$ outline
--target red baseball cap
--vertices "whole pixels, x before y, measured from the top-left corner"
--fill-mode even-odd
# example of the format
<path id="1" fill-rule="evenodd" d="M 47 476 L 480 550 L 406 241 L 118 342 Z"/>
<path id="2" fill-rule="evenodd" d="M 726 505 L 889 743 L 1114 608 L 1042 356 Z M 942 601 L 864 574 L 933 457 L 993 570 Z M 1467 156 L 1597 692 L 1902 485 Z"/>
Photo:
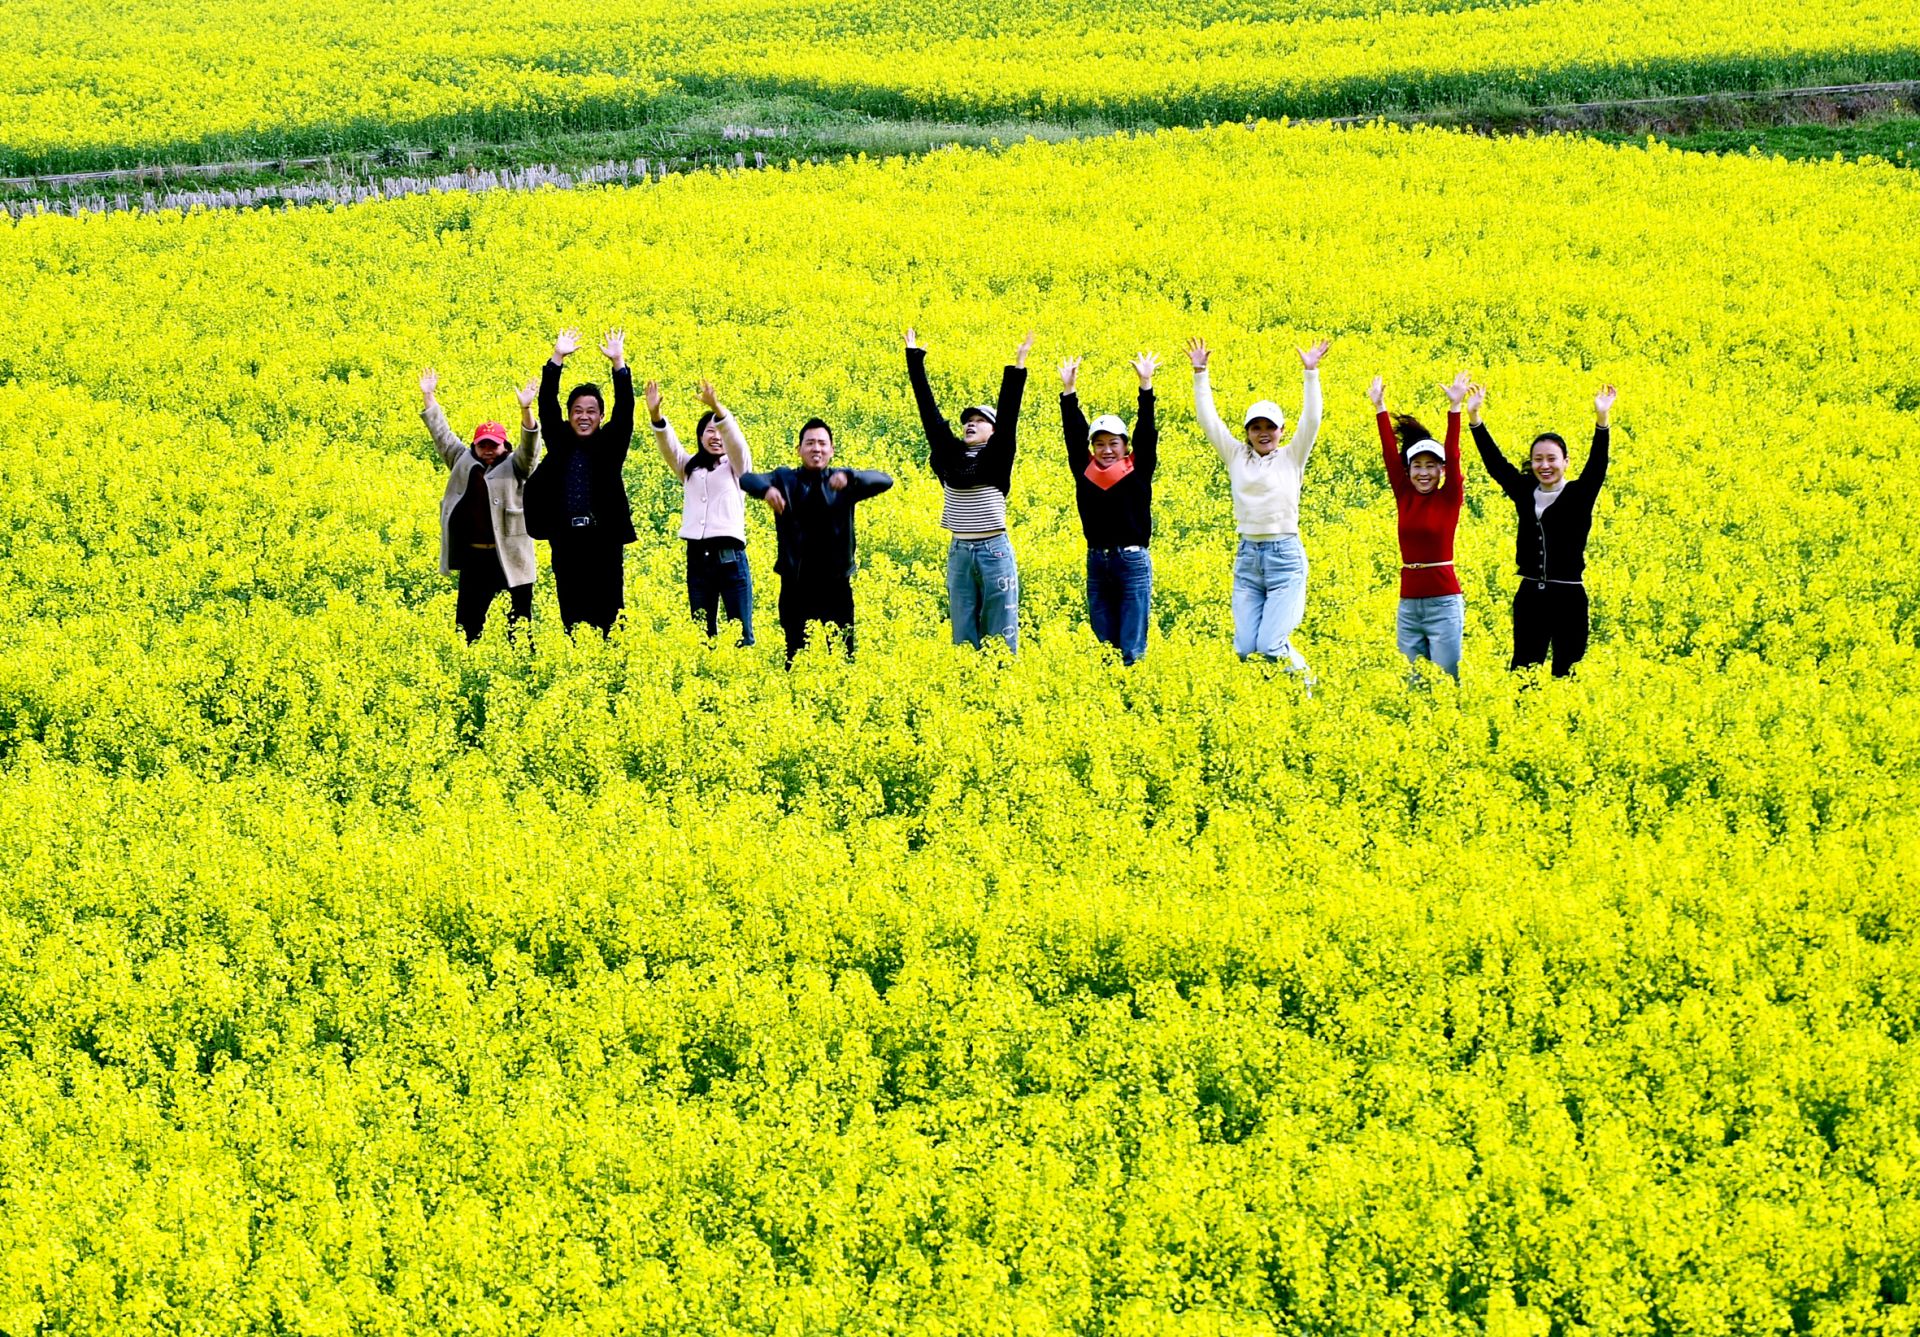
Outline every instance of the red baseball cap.
<path id="1" fill-rule="evenodd" d="M 508 435 L 504 425 L 496 421 L 488 421 L 480 424 L 474 431 L 472 442 L 476 445 L 483 441 L 492 441 L 504 446 L 508 441 Z"/>

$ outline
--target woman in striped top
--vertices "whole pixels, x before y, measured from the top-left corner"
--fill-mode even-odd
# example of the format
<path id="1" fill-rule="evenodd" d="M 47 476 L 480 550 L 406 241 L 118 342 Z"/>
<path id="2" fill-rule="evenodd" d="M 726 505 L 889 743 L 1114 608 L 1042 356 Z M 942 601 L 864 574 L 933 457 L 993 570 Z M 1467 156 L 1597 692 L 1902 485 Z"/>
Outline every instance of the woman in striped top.
<path id="1" fill-rule="evenodd" d="M 910 382 L 929 447 L 931 468 L 943 485 L 942 527 L 952 533 L 947 568 L 953 643 L 979 647 L 985 637 L 995 637 L 1017 651 L 1019 590 L 1017 566 L 1007 534 L 1006 511 L 1028 355 L 1036 337 L 1030 332 L 1019 346 L 1013 363 L 1005 368 L 996 406 L 974 405 L 962 411 L 958 436 L 940 413 L 926 374 L 926 351 L 911 328 L 906 333 L 906 355 Z"/>
<path id="2" fill-rule="evenodd" d="M 1454 568 L 1454 540 L 1463 500 L 1463 470 L 1459 452 L 1461 404 L 1469 391 L 1469 375 L 1463 371 L 1444 388 L 1449 404 L 1444 443 L 1435 440 L 1429 430 L 1411 415 L 1387 413 L 1383 378 L 1374 377 L 1367 395 L 1373 404 L 1388 480 L 1396 502 L 1401 563 L 1397 633 L 1398 648 L 1414 665 L 1423 657 L 1457 679 L 1464 627 L 1464 595 Z"/>

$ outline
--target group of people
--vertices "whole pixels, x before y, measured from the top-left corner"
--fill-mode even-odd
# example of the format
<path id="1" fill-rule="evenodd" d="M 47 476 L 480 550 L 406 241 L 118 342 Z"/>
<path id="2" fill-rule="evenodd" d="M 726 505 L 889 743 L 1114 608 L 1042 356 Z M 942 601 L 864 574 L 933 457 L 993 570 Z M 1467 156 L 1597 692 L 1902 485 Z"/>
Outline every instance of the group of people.
<path id="1" fill-rule="evenodd" d="M 579 331 L 562 330 L 538 381 L 517 392 L 521 410 L 517 448 L 501 422 L 482 422 L 466 444 L 449 428 L 431 368 L 420 375 L 424 422 L 451 474 L 441 504 L 441 571 L 459 573 L 456 619 L 469 640 L 478 639 L 497 596 L 508 594 L 510 622 L 530 616 L 536 539 L 549 542 L 558 607 L 569 634 L 581 623 L 609 632 L 624 604 L 624 548 L 637 540 L 623 474 L 634 431 L 634 388 L 621 329 L 610 330 L 599 346 L 611 366 L 612 410 L 600 385 L 584 381 L 558 396 L 567 359 L 581 347 Z M 1425 659 L 1457 678 L 1464 626 L 1464 595 L 1454 568 L 1454 539 L 1465 491 L 1459 426 L 1463 405 L 1484 467 L 1514 505 L 1517 523 L 1512 668 L 1549 663 L 1561 677 L 1584 655 L 1589 635 L 1584 556 L 1596 498 L 1607 473 L 1613 386 L 1595 396 L 1596 426 L 1585 471 L 1568 480 L 1566 440 L 1554 431 L 1536 435 L 1524 470 L 1502 456 L 1481 417 L 1486 391 L 1463 372 L 1443 388 L 1449 405 L 1443 440 L 1409 414 L 1389 414 L 1381 377 L 1370 388 L 1389 486 L 1396 502 L 1402 563 L 1396 644 L 1411 663 Z M 644 385 L 649 424 L 661 459 L 681 486 L 688 606 L 713 637 L 724 619 L 738 625 L 740 645 L 754 644 L 754 588 L 746 548 L 746 498 L 763 499 L 775 517 L 780 618 L 789 665 L 817 626 L 832 627 L 846 653 L 854 652 L 855 508 L 893 486 L 888 473 L 836 466 L 833 429 L 816 416 L 799 429 L 797 465 L 757 473 L 741 425 L 708 381 L 698 387 L 703 409 L 688 447 L 666 415 L 658 382 Z M 1323 416 L 1319 372 L 1329 341 L 1299 351 L 1304 383 L 1300 419 L 1284 444 L 1286 413 L 1269 398 L 1250 405 L 1236 434 L 1219 416 L 1209 379 L 1210 351 L 1203 339 L 1188 342 L 1198 424 L 1225 464 L 1238 536 L 1231 595 L 1234 649 L 1243 659 L 1264 658 L 1312 680 L 1294 637 L 1305 614 L 1308 564 L 1299 534 L 1300 488 Z M 1032 333 L 1004 369 L 995 402 L 969 404 L 954 427 L 941 412 L 927 372 L 927 350 L 911 328 L 904 339 L 907 375 L 927 443 L 929 466 L 943 488 L 941 524 L 951 535 L 946 574 L 953 643 L 978 647 L 993 638 L 1018 651 L 1020 574 L 1008 533 L 1008 506 Z M 1131 665 L 1145 653 L 1152 598 L 1152 487 L 1159 456 L 1152 352 L 1132 359 L 1139 386 L 1133 424 L 1110 412 L 1088 419 L 1078 397 L 1079 357 L 1061 363 L 1061 426 L 1085 543 L 1087 612 L 1094 634 Z"/>

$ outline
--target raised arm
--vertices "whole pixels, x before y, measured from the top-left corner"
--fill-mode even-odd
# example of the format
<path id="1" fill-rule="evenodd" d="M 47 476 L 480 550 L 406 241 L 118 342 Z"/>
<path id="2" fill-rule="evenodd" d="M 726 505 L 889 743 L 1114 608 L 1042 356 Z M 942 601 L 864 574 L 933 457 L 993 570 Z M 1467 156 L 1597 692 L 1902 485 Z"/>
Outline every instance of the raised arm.
<path id="1" fill-rule="evenodd" d="M 1302 361 L 1304 386 L 1302 409 L 1289 449 L 1297 464 L 1303 468 L 1315 443 L 1322 418 L 1322 401 L 1318 370 L 1320 363 L 1330 347 L 1330 341 L 1322 339 L 1310 348 L 1297 350 Z"/>
<path id="2" fill-rule="evenodd" d="M 677 479 L 684 481 L 691 455 L 680 443 L 673 425 L 662 413 L 663 397 L 657 380 L 649 380 L 644 384 L 643 391 L 648 410 L 648 418 L 658 453 Z"/>
<path id="3" fill-rule="evenodd" d="M 927 349 L 919 344 L 915 330 L 910 327 L 906 332 L 906 358 L 910 384 L 929 449 L 929 462 L 936 476 L 944 476 L 949 457 L 961 448 L 951 427 L 941 414 L 929 382 L 926 370 Z"/>
<path id="4" fill-rule="evenodd" d="M 540 451 L 541 433 L 533 409 L 538 392 L 538 382 L 530 382 L 515 393 L 521 411 L 520 442 L 514 458 L 515 469 L 522 479 L 530 476 L 536 464 Z"/>
<path id="5" fill-rule="evenodd" d="M 1510 497 L 1521 497 L 1530 492 L 1531 488 L 1522 475 L 1500 452 L 1482 418 L 1481 410 L 1486 394 L 1484 387 L 1475 384 L 1471 388 L 1466 404 L 1471 432 L 1484 467 L 1496 484 Z"/>
<path id="6" fill-rule="evenodd" d="M 1136 417 L 1132 441 L 1132 456 L 1135 472 L 1150 475 L 1156 467 L 1158 438 L 1153 378 L 1159 364 L 1158 356 L 1150 352 L 1141 352 L 1132 363 L 1139 381 Z"/>
<path id="7" fill-rule="evenodd" d="M 700 399 L 714 415 L 714 425 L 720 430 L 724 449 L 736 477 L 744 475 L 752 469 L 751 454 L 736 416 L 718 401 L 716 391 L 711 382 L 702 380 L 699 392 Z"/>
<path id="8" fill-rule="evenodd" d="M 1368 397 L 1375 410 L 1376 426 L 1383 454 L 1383 462 L 1390 488 L 1397 498 L 1410 488 L 1391 418 L 1386 408 L 1384 379 L 1376 375 L 1369 386 Z"/>
<path id="9" fill-rule="evenodd" d="M 1616 388 L 1610 384 L 1603 387 L 1595 399 L 1596 424 L 1589 456 L 1578 481 L 1583 489 L 1596 494 L 1605 481 L 1610 461 L 1610 414 L 1617 396 Z"/>
<path id="10" fill-rule="evenodd" d="M 542 366 L 538 400 L 540 427 L 551 449 L 555 442 L 565 440 L 570 433 L 559 402 L 559 387 L 566 358 L 579 347 L 579 331 L 569 327 L 556 334 L 552 355 Z"/>
<path id="11" fill-rule="evenodd" d="M 997 455 L 1011 456 L 1016 447 L 1018 424 L 1027 377 L 1026 362 L 1036 336 L 1034 332 L 1028 332 L 1017 350 L 1014 362 L 1003 369 L 1003 377 L 996 404 L 996 418 L 994 434 L 987 447 Z"/>
<path id="12" fill-rule="evenodd" d="M 1194 383 L 1196 416 L 1202 432 L 1224 460 L 1230 461 L 1241 444 L 1230 432 L 1218 416 L 1209 377 L 1210 350 L 1203 339 L 1193 338 L 1188 342 L 1187 351 L 1194 373 Z"/>
<path id="13" fill-rule="evenodd" d="M 631 370 L 627 364 L 624 351 L 624 330 L 617 328 L 608 331 L 599 349 L 611 362 L 614 397 L 612 412 L 602 424 L 601 435 L 624 456 L 632 438 L 635 401 Z"/>
<path id="14" fill-rule="evenodd" d="M 450 428 L 443 409 L 437 399 L 437 372 L 428 367 L 421 372 L 418 383 L 423 397 L 422 417 L 440 457 L 448 468 L 453 468 L 466 450 L 466 446 Z"/>
<path id="15" fill-rule="evenodd" d="M 1441 494 L 1456 499 L 1463 495 L 1464 477 L 1464 463 L 1459 448 L 1462 404 L 1473 393 L 1469 373 L 1463 369 L 1443 390 L 1449 402 L 1444 444 L 1446 455 L 1444 480 L 1440 489 Z"/>
<path id="16" fill-rule="evenodd" d="M 1063 386 L 1060 403 L 1063 435 L 1066 447 L 1069 468 L 1076 477 L 1084 473 L 1091 459 L 1088 443 L 1088 424 L 1077 396 L 1077 375 L 1082 359 L 1077 356 L 1064 360 L 1059 369 Z"/>

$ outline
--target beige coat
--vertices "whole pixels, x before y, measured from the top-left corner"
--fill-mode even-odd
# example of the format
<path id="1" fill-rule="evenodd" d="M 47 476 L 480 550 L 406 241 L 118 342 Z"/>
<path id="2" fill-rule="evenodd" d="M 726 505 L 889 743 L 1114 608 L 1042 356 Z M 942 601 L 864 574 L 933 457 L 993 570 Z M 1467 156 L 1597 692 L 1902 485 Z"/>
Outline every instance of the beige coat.
<path id="1" fill-rule="evenodd" d="M 521 429 L 519 450 L 503 458 L 485 473 L 497 550 L 508 586 L 533 584 L 537 572 L 534 541 L 526 532 L 524 497 L 525 480 L 532 474 L 540 449 L 540 433 Z M 440 508 L 441 546 L 440 569 L 443 574 L 451 572 L 451 528 L 453 515 L 465 493 L 471 471 L 470 465 L 480 463 L 467 444 L 451 431 L 443 410 L 436 404 L 422 411 L 422 418 L 450 475 Z"/>

